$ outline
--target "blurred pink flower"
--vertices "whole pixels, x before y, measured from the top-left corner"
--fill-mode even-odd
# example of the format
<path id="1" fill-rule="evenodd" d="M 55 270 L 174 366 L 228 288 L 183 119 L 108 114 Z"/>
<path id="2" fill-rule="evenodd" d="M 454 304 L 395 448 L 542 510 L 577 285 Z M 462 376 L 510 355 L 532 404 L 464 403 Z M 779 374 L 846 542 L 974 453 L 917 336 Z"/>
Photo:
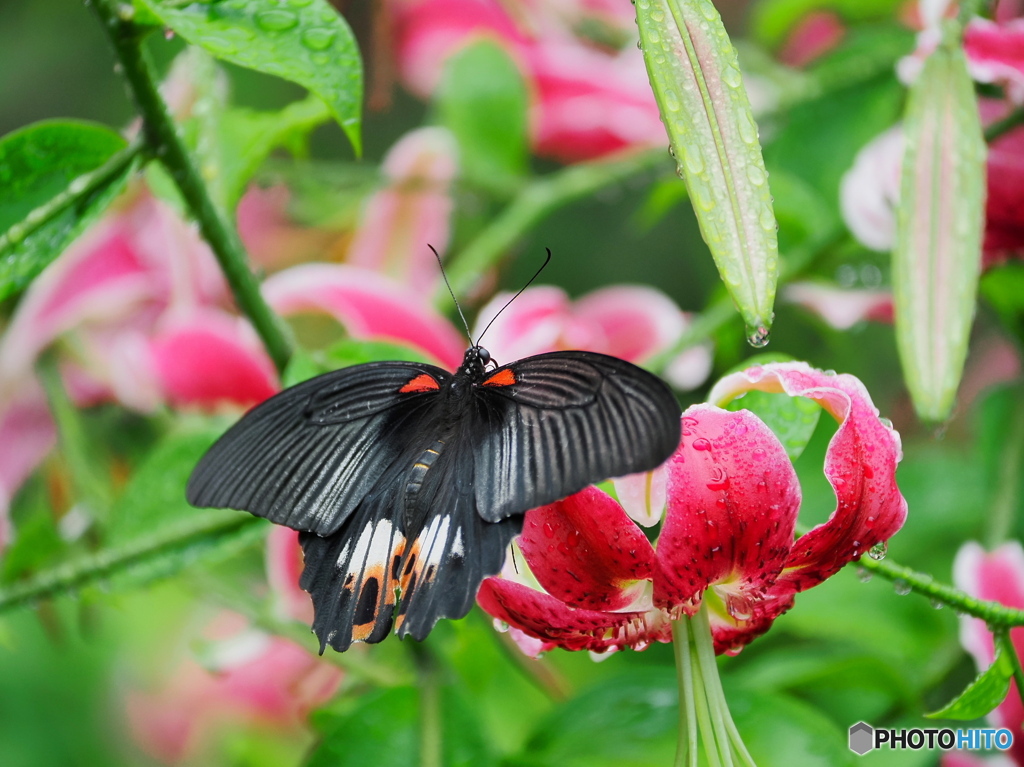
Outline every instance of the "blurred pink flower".
<path id="1" fill-rule="evenodd" d="M 283 615 L 307 624 L 312 625 L 314 616 L 312 601 L 309 593 L 300 588 L 299 584 L 304 565 L 303 553 L 299 541 L 299 532 L 280 525 L 273 525 L 267 538 L 265 558 L 267 577 L 276 606 Z"/>
<path id="2" fill-rule="evenodd" d="M 429 302 L 440 280 L 437 260 L 427 245 L 431 245 L 443 255 L 449 243 L 452 206 L 452 186 L 458 175 L 457 145 L 450 131 L 440 127 L 425 127 L 408 132 L 388 151 L 382 162 L 383 185 L 365 200 L 354 228 L 349 232 L 320 227 L 302 226 L 293 221 L 288 212 L 292 192 L 282 184 L 268 188 L 250 187 L 240 202 L 237 216 L 240 235 L 255 262 L 269 269 L 292 265 L 299 261 L 341 261 L 380 273 L 417 291 L 421 305 Z"/>
<path id="3" fill-rule="evenodd" d="M 667 295 L 651 287 L 620 285 L 594 291 L 573 302 L 562 289 L 552 286 L 538 286 L 527 289 L 494 320 L 498 312 L 511 297 L 511 293 L 499 293 L 480 310 L 473 336 L 477 338 L 490 323 L 484 341 L 493 358 L 502 363 L 553 350 L 576 349 L 606 353 L 637 364 L 641 364 L 672 348 L 686 329 L 689 319 Z M 666 364 L 664 376 L 679 389 L 693 389 L 703 383 L 711 372 L 712 356 L 709 347 L 702 345 L 688 349 Z"/>
<path id="4" fill-rule="evenodd" d="M 826 453 L 825 472 L 838 500 L 830 519 L 794 541 L 794 530 L 802 498 L 798 479 L 784 448 L 768 427 L 749 411 L 730 412 L 711 405 L 696 405 L 683 412 L 681 445 L 652 481 L 665 486 L 649 495 L 668 502 L 657 546 L 652 546 L 619 503 L 594 487 L 558 502 L 528 512 L 518 544 L 529 569 L 486 579 L 477 595 L 480 604 L 490 615 L 534 639 L 525 649 L 533 653 L 554 647 L 599 652 L 671 641 L 670 621 L 708 604 L 716 652 L 735 652 L 769 629 L 774 619 L 791 607 L 796 593 L 813 587 L 901 529 L 907 506 L 895 482 L 896 465 L 901 457 L 900 438 L 879 416 L 862 384 L 853 376 L 825 374 L 800 363 L 774 363 L 727 376 L 714 387 L 709 400 L 724 403 L 750 390 L 775 391 L 814 399 L 841 424 Z"/>
<path id="5" fill-rule="evenodd" d="M 792 67 L 803 67 L 836 47 L 845 36 L 846 29 L 837 13 L 825 10 L 815 10 L 805 15 L 789 34 L 778 55 L 780 61 Z"/>
<path id="6" fill-rule="evenodd" d="M 790 283 L 784 287 L 782 295 L 787 301 L 803 306 L 819 316 L 832 327 L 839 330 L 847 330 L 865 321 L 877 321 L 891 323 L 893 319 L 893 299 L 890 291 L 877 289 L 844 289 L 829 284 L 806 281 Z"/>
<path id="7" fill-rule="evenodd" d="M 206 631 L 216 636 L 203 647 L 203 665 L 191 657 L 182 661 L 165 676 L 157 688 L 148 690 L 131 689 L 126 692 L 124 704 L 132 737 L 148 755 L 166 764 L 174 764 L 194 757 L 208 746 L 216 731 L 228 724 L 287 730 L 302 727 L 308 712 L 331 698 L 341 682 L 342 672 L 293 643 L 267 635 L 246 626 L 244 618 L 224 613 Z"/>
<path id="8" fill-rule="evenodd" d="M 995 601 L 1013 608 L 1024 609 L 1024 552 L 1019 541 L 1011 541 L 988 553 L 977 543 L 969 542 L 962 546 L 954 562 L 953 575 L 956 586 L 977 599 Z M 1014 741 L 1008 753 L 1017 765 L 1024 765 L 1024 708 L 1014 680 L 1006 698 L 988 717 L 996 726 L 1010 729 L 1014 736 Z M 974 658 L 979 670 L 987 669 L 995 659 L 993 635 L 982 620 L 964 615 L 960 620 L 960 635 L 962 645 Z M 1024 627 L 1010 629 L 1010 637 L 1018 655 L 1024 653 Z M 943 760 L 944 767 L 950 767 L 950 763 Z"/>
<path id="9" fill-rule="evenodd" d="M 903 152 L 902 128 L 898 126 L 875 138 L 859 152 L 852 167 L 843 177 L 840 190 L 840 200 L 843 217 L 852 234 L 864 245 L 874 250 L 883 251 L 890 249 L 895 242 L 896 208 L 899 203 L 900 169 Z M 1018 128 L 1003 135 L 990 144 L 987 161 L 987 193 L 984 249 L 985 265 L 990 266 L 1012 257 L 1019 257 L 1024 249 L 1024 128 Z M 984 122 L 988 124 L 1004 116 L 1009 106 L 1004 102 L 981 98 L 979 105 Z"/>
<path id="10" fill-rule="evenodd" d="M 509 5 L 493 0 L 393 0 L 399 67 L 406 85 L 416 94 L 427 98 L 437 87 L 445 59 L 472 41 L 488 36 L 502 44 L 517 63 L 532 90 L 532 140 L 537 153 L 570 162 L 599 157 L 628 147 L 664 145 L 667 139 L 650 87 L 641 55 L 632 47 L 637 35 L 630 7 L 607 2 L 563 0 L 542 3 L 538 0 Z M 612 48 L 592 43 L 578 37 L 575 30 L 587 27 L 592 21 L 622 42 Z"/>

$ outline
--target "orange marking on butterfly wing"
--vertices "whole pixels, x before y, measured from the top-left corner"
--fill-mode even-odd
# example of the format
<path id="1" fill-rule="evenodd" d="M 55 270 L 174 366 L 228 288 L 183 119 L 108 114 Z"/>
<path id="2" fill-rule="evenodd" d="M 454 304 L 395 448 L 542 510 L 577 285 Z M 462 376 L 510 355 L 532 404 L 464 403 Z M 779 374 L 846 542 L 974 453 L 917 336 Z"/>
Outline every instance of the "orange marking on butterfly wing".
<path id="1" fill-rule="evenodd" d="M 433 377 L 426 373 L 422 373 L 412 379 L 400 389 L 400 393 L 419 393 L 429 391 L 438 390 L 440 387 L 438 383 Z"/>
<path id="2" fill-rule="evenodd" d="M 512 369 L 506 368 L 497 372 L 482 382 L 484 386 L 509 386 L 518 382 Z"/>

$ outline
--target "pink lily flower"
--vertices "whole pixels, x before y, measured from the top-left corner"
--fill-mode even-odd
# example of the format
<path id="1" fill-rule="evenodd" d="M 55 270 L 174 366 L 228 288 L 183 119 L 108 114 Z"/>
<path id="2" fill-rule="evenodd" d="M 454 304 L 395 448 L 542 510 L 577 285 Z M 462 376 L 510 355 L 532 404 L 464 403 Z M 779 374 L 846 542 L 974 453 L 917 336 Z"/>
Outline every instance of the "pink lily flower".
<path id="1" fill-rule="evenodd" d="M 399 70 L 406 85 L 416 94 L 427 98 L 437 87 L 445 59 L 472 41 L 486 37 L 500 42 L 520 67 L 535 97 L 531 110 L 532 142 L 537 153 L 570 162 L 596 158 L 628 147 L 665 145 L 666 136 L 646 75 L 642 57 L 631 47 L 637 38 L 630 7 L 601 2 L 526 2 L 511 7 L 495 0 L 393 0 Z M 624 43 L 615 49 L 587 43 L 574 33 L 585 21 L 595 22 Z"/>
<path id="2" fill-rule="evenodd" d="M 1024 609 L 1024 549 L 1018 541 L 1010 541 L 988 553 L 977 543 L 969 542 L 962 546 L 955 559 L 953 569 L 954 582 L 959 589 L 978 599 L 995 601 L 1013 608 Z M 1012 679 L 1010 689 L 1005 699 L 988 717 L 995 726 L 1009 729 L 1014 735 L 1014 741 L 1006 755 L 1012 758 L 1012 764 L 1024 765 L 1024 708 L 1015 683 Z M 966 651 L 973 656 L 980 672 L 989 667 L 996 658 L 992 633 L 982 620 L 968 616 L 960 618 L 960 640 Z M 1018 655 L 1024 652 L 1024 628 L 1015 628 L 1010 630 L 1010 638 Z M 993 764 L 975 758 L 975 764 Z M 951 767 L 951 763 L 944 758 L 943 767 Z"/>
<path id="3" fill-rule="evenodd" d="M 494 320 L 486 334 L 486 345 L 493 358 L 505 362 L 558 349 L 581 349 L 609 354 L 640 365 L 673 348 L 689 324 L 689 316 L 661 291 L 645 286 L 620 285 L 594 291 L 574 301 L 561 289 L 553 286 L 539 286 L 526 289 L 501 315 L 496 315 L 511 297 L 511 293 L 500 293 L 481 309 L 474 331 L 475 339 Z M 664 374 L 673 385 L 682 390 L 694 389 L 704 382 L 711 371 L 713 353 L 705 344 L 684 351 L 667 363 Z"/>
<path id="4" fill-rule="evenodd" d="M 804 67 L 838 46 L 846 35 L 846 29 L 840 17 L 831 11 L 823 10 L 814 10 L 805 15 L 788 35 L 778 55 L 780 62 L 793 67 Z"/>
<path id="5" fill-rule="evenodd" d="M 485 579 L 478 595 L 478 603 L 495 618 L 541 643 L 540 648 L 586 649 L 599 652 L 671 641 L 671 621 L 707 606 L 716 653 L 733 653 L 770 628 L 773 620 L 791 607 L 797 593 L 816 585 L 899 530 L 906 516 L 906 504 L 894 480 L 901 453 L 899 435 L 879 417 L 863 385 L 851 375 L 828 375 L 800 363 L 774 363 L 727 376 L 714 387 L 709 400 L 722 404 L 753 389 L 815 399 L 840 425 L 826 454 L 825 473 L 837 496 L 837 507 L 827 522 L 793 540 L 801 499 L 799 483 L 785 450 L 766 425 L 748 411 L 730 412 L 709 404 L 693 406 L 684 412 L 681 445 L 652 482 L 664 484 L 650 496 L 666 499 L 667 508 L 657 544 L 652 545 L 618 502 L 595 487 L 528 513 L 519 545 L 530 573 Z"/>
<path id="6" fill-rule="evenodd" d="M 194 758 L 209 748 L 216 732 L 228 724 L 292 731 L 304 728 L 308 712 L 332 698 L 342 679 L 342 672 L 290 641 L 269 636 L 249 627 L 241 617 L 225 613 L 207 627 L 206 633 L 214 636 L 204 648 L 202 665 L 192 657 L 182 660 L 157 688 L 148 690 L 131 689 L 126 692 L 124 705 L 131 736 L 146 754 L 165 764 L 175 764 Z"/>

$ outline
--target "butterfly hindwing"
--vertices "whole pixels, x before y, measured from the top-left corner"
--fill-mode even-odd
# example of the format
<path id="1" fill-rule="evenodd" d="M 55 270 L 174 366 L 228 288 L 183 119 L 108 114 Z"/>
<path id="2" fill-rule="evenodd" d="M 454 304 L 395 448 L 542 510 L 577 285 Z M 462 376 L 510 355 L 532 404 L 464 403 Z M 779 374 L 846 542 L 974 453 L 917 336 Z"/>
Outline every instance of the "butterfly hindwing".
<path id="1" fill-rule="evenodd" d="M 323 375 L 285 390 L 253 409 L 224 435 L 200 461 L 189 480 L 187 494 L 189 502 L 197 506 L 241 509 L 301 531 L 327 535 L 338 529 L 370 491 L 406 445 L 397 435 L 429 431 L 438 417 L 441 404 L 438 391 L 452 375 L 441 369 L 424 363 L 388 362 L 354 366 Z"/>
<path id="2" fill-rule="evenodd" d="M 559 499 L 602 479 L 656 468 L 676 447 L 680 437 L 679 406 L 670 389 L 657 377 L 619 359 L 595 353 L 568 351 L 531 356 L 490 373 L 477 390 L 474 460 L 477 480 L 475 490 L 478 509 L 484 519 L 494 522 Z"/>
<path id="3" fill-rule="evenodd" d="M 458 422 L 439 440 L 423 443 L 428 447 L 405 452 L 382 476 L 375 491 L 368 495 L 341 529 L 326 538 L 305 532 L 300 538 L 306 558 L 301 586 L 312 595 L 315 612 L 313 628 L 322 643 L 342 652 L 354 641 L 378 642 L 386 636 L 395 621 L 398 635 L 423 639 L 440 618 L 461 618 L 471 609 L 481 580 L 500 571 L 508 545 L 522 527 L 521 516 L 489 524 L 476 512 L 471 443 L 458 437 Z M 436 458 L 417 485 L 416 458 L 429 450 L 438 449 Z"/>

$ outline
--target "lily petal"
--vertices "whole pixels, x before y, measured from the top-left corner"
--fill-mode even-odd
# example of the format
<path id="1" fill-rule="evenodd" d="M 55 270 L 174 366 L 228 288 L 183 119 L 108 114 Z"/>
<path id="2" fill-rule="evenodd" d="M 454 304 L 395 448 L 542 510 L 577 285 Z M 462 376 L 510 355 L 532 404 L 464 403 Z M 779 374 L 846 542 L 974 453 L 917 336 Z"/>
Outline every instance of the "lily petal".
<path id="1" fill-rule="evenodd" d="M 600 652 L 628 647 L 637 648 L 638 643 L 648 644 L 653 641 L 671 642 L 671 625 L 662 611 L 642 612 L 608 612 L 571 608 L 556 598 L 517 583 L 493 577 L 484 581 L 477 595 L 478 602 L 486 612 L 533 637 L 569 650 L 589 650 Z"/>
<path id="2" fill-rule="evenodd" d="M 666 509 L 667 499 L 667 466 L 663 464 L 651 472 L 638 473 L 613 479 L 613 484 L 621 505 L 629 517 L 644 527 L 651 527 L 661 521 Z"/>
<path id="3" fill-rule="evenodd" d="M 646 582 L 653 574 L 655 557 L 653 549 L 647 539 L 614 499 L 595 487 L 589 487 L 558 502 L 529 511 L 518 543 L 533 574 L 544 589 L 571 607 L 595 610 L 620 610 L 629 608 L 646 588 Z"/>
<path id="4" fill-rule="evenodd" d="M 270 306 L 281 314 L 288 315 L 308 311 L 318 311 L 334 316 L 355 338 L 382 339 L 413 345 L 454 370 L 461 362 L 466 341 L 446 319 L 424 304 L 419 293 L 374 272 L 356 267 L 330 264 L 308 264 L 287 269 L 272 276 L 263 283 L 262 290 Z"/>
<path id="5" fill-rule="evenodd" d="M 902 456 L 900 438 L 890 425 L 881 420 L 866 389 L 858 379 L 849 375 L 831 375 L 814 369 L 804 363 L 772 363 L 729 375 L 718 382 L 709 395 L 710 402 L 722 404 L 751 389 L 808 397 L 817 402 L 840 423 L 826 453 L 825 474 L 837 496 L 837 507 L 828 520 L 797 540 L 776 588 L 802 591 L 824 580 L 877 544 L 886 541 L 901 528 L 907 514 L 907 505 L 895 481 L 896 466 Z"/>
<path id="6" fill-rule="evenodd" d="M 682 606 L 688 613 L 697 610 L 705 590 L 714 584 L 729 614 L 742 621 L 752 617 L 752 604 L 768 590 L 785 564 L 791 546 L 801 498 L 798 478 L 782 445 L 766 425 L 748 411 L 730 412 L 708 405 L 696 405 L 684 411 L 681 446 L 668 461 L 668 511 L 657 546 L 658 557 L 654 596 L 655 604 L 672 610 Z"/>
<path id="7" fill-rule="evenodd" d="M 197 405 L 209 408 L 228 402 L 251 406 L 273 395 L 279 388 L 273 366 L 249 325 L 242 320 L 217 310 L 208 309 L 188 313 L 185 317 L 168 319 L 151 341 L 152 360 L 168 400 L 175 405 Z"/>
<path id="8" fill-rule="evenodd" d="M 368 202 L 347 256 L 348 263 L 386 274 L 415 288 L 421 296 L 431 297 L 440 278 L 436 261 L 426 244 L 432 245 L 442 254 L 447 249 L 449 238 L 449 221 L 453 205 L 449 189 L 457 173 L 457 148 L 454 137 L 446 128 L 426 127 L 408 133 L 389 151 L 381 167 L 388 180 L 387 187 L 373 195 Z"/>

